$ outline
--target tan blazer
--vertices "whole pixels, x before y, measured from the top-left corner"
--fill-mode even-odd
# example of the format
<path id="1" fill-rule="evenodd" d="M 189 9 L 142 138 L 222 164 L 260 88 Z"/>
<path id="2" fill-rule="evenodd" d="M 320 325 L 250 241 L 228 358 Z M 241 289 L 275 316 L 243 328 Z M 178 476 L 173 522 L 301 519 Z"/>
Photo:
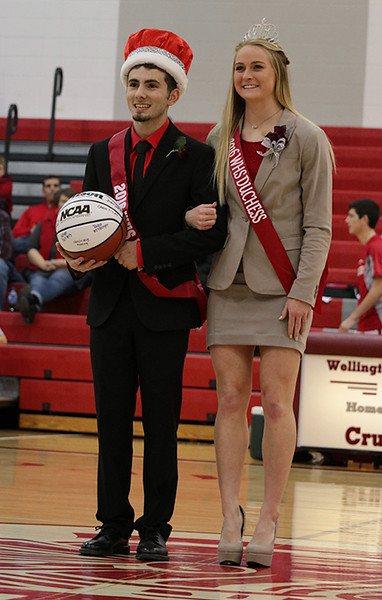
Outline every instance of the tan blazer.
<path id="1" fill-rule="evenodd" d="M 327 139 L 323 131 L 317 126 L 285 109 L 278 124 L 285 125 L 288 144 L 281 153 L 277 168 L 274 158 L 264 157 L 254 182 L 255 188 L 287 252 L 297 275 L 288 296 L 308 303 L 314 306 L 320 279 L 328 254 L 331 236 L 332 167 Z M 208 282 L 209 289 L 224 290 L 231 286 L 242 258 L 245 280 L 250 289 L 259 294 L 283 295 L 285 292 L 263 248 L 248 219 L 232 178 L 229 172 L 226 198 L 229 208 L 228 235 L 224 248 L 215 254 Z M 209 134 L 207 142 L 216 148 L 220 129 L 217 125 Z"/>

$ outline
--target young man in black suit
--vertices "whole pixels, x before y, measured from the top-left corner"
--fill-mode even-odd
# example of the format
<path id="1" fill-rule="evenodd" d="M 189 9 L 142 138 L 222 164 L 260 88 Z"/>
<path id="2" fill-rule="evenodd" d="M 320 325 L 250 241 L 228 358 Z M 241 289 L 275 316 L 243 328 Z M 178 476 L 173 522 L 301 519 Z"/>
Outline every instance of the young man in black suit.
<path id="1" fill-rule="evenodd" d="M 187 74 L 192 58 L 192 51 L 186 42 L 171 32 L 150 29 L 134 33 L 127 42 L 121 76 L 133 122 L 132 127 L 92 146 L 89 152 L 83 190 L 101 191 L 115 197 L 125 212 L 129 225 L 127 241 L 119 252 L 108 263 L 72 259 L 63 253 L 72 269 L 83 272 L 94 268 L 94 277 L 88 309 L 88 322 L 91 327 L 91 353 L 96 403 L 99 443 L 98 494 L 97 518 L 103 524 L 97 536 L 81 545 L 80 554 L 100 556 L 129 552 L 129 539 L 134 528 L 141 538 L 136 555 L 139 560 L 169 560 L 166 543 L 171 531 L 170 521 L 174 508 L 177 484 L 177 430 L 180 414 L 182 390 L 182 374 L 190 330 L 202 324 L 200 308 L 205 299 L 196 283 L 195 262 L 221 248 L 226 238 L 226 215 L 217 205 L 217 194 L 212 182 L 213 151 L 207 146 L 183 134 L 167 117 L 168 109 L 177 102 L 187 85 Z M 144 502 L 143 515 L 136 519 L 129 498 L 132 458 L 133 418 L 138 387 L 141 395 L 144 433 L 144 463 L 143 472 Z M 214 225 L 210 230 L 202 231 L 188 227 L 184 220 L 187 209 L 204 203 Z M 142 139 L 149 142 L 143 163 L 143 177 L 136 170 L 140 161 L 138 144 Z"/>

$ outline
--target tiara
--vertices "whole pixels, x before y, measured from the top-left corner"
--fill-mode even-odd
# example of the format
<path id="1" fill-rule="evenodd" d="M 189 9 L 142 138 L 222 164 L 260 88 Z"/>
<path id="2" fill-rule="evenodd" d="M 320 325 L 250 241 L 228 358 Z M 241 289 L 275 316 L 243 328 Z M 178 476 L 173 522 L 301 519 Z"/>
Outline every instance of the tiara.
<path id="1" fill-rule="evenodd" d="M 253 25 L 244 36 L 242 41 L 247 41 L 253 39 L 263 39 L 269 42 L 274 44 L 278 44 L 278 33 L 275 25 L 270 23 L 266 23 L 265 16 L 260 23 Z"/>

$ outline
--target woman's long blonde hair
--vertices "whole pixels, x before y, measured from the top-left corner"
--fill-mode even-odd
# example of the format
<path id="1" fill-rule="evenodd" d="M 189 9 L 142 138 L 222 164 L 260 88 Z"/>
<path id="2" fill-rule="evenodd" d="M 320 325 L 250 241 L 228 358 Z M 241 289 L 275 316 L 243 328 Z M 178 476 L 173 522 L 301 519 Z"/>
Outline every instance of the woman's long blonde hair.
<path id="1" fill-rule="evenodd" d="M 229 148 L 231 140 L 238 124 L 245 111 L 245 102 L 236 91 L 234 85 L 234 76 L 236 57 L 239 50 L 247 45 L 258 46 L 264 49 L 268 54 L 276 76 L 275 95 L 275 99 L 282 107 L 287 109 L 293 113 L 299 115 L 298 111 L 293 107 L 291 96 L 288 69 L 289 60 L 282 47 L 265 39 L 258 38 L 241 41 L 235 48 L 235 55 L 233 63 L 230 87 L 223 110 L 221 121 L 218 126 L 219 130 L 219 142 L 216 151 L 214 173 L 214 178 L 219 194 L 220 202 L 224 204 Z M 334 158 L 333 151 L 328 141 L 333 162 Z"/>

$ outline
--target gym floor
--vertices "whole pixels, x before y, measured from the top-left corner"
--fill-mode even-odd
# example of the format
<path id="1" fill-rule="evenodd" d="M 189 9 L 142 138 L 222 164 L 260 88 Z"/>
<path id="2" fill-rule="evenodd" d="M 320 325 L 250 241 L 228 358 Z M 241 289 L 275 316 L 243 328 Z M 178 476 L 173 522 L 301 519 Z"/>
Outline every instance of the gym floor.
<path id="1" fill-rule="evenodd" d="M 372 465 L 335 466 L 293 465 L 282 506 L 277 541 L 271 568 L 248 569 L 244 561 L 240 567 L 221 567 L 217 560 L 217 546 L 221 524 L 221 515 L 213 445 L 209 443 L 179 442 L 179 490 L 172 524 L 174 529 L 168 544 L 170 562 L 142 563 L 135 559 L 136 535 L 131 539 L 132 553 L 127 557 L 89 558 L 78 555 L 81 542 L 95 535 L 97 440 L 95 435 L 11 430 L 0 430 L 0 600 L 125 599 L 143 599 L 257 600 L 261 599 L 306 600 L 310 598 L 352 600 L 382 600 L 382 469 L 373 469 Z M 251 458 L 248 452 L 241 491 L 241 501 L 247 516 L 245 542 L 250 539 L 260 508 L 263 490 L 263 464 Z M 136 438 L 131 499 L 138 515 L 142 505 L 141 481 L 143 442 Z"/>

